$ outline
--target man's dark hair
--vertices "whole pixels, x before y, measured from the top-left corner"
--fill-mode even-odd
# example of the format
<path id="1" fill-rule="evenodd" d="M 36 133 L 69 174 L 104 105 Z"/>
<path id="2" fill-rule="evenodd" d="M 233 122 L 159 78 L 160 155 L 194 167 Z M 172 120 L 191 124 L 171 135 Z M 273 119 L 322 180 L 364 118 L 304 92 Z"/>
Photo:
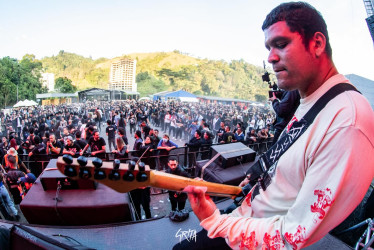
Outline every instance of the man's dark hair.
<path id="1" fill-rule="evenodd" d="M 108 119 L 107 122 L 108 125 L 111 125 L 111 120 Z"/>
<path id="2" fill-rule="evenodd" d="M 170 156 L 168 159 L 168 161 L 174 161 L 179 162 L 177 158 L 174 156 Z"/>
<path id="3" fill-rule="evenodd" d="M 78 138 L 81 138 L 81 131 L 77 131 L 75 135 L 77 139 Z"/>
<path id="4" fill-rule="evenodd" d="M 34 141 L 35 144 L 39 144 L 41 140 L 42 139 L 38 136 L 35 136 Z"/>
<path id="5" fill-rule="evenodd" d="M 34 134 L 35 129 L 33 128 L 35 127 L 31 127 L 30 126 L 29 131 L 30 134 Z"/>
<path id="6" fill-rule="evenodd" d="M 125 129 L 123 127 L 119 127 L 121 128 L 118 128 L 118 133 L 119 131 L 120 135 L 124 135 L 125 133 Z"/>
<path id="7" fill-rule="evenodd" d="M 283 3 L 278 6 L 271 11 L 267 16 L 262 26 L 263 31 L 268 28 L 272 25 L 280 21 L 285 21 L 291 32 L 296 32 L 300 34 L 303 38 L 303 42 L 307 50 L 309 49 L 308 47 L 309 43 L 313 37 L 316 32 L 321 32 L 326 38 L 326 46 L 325 51 L 329 58 L 333 57 L 332 56 L 332 51 L 331 46 L 329 42 L 329 38 L 327 28 L 325 21 L 320 13 L 314 7 L 307 3 L 303 2 L 291 2 L 287 3 Z"/>
<path id="8" fill-rule="evenodd" d="M 139 138 L 141 138 L 141 131 L 139 130 L 138 129 L 135 133 L 135 135 Z"/>

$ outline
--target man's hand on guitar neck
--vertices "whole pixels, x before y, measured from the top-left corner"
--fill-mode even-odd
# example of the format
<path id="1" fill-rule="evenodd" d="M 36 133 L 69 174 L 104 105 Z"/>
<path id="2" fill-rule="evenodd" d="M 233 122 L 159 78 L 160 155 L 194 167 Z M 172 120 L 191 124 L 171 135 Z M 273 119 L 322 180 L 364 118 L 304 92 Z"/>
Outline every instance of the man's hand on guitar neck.
<path id="1" fill-rule="evenodd" d="M 187 186 L 183 191 L 187 192 L 190 203 L 193 210 L 199 220 L 200 221 L 201 221 L 211 216 L 217 208 L 215 204 L 208 195 L 205 194 L 205 193 L 207 189 L 206 187 L 192 186 Z"/>

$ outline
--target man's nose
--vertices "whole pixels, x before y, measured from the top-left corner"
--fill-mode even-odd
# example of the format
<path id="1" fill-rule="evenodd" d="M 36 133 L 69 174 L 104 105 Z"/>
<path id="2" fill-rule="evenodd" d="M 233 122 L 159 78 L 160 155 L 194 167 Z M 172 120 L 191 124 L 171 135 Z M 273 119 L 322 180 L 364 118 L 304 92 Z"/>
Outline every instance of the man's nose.
<path id="1" fill-rule="evenodd" d="M 273 64 L 279 61 L 279 57 L 278 54 L 277 54 L 275 49 L 270 49 L 269 53 L 268 60 L 269 63 Z"/>

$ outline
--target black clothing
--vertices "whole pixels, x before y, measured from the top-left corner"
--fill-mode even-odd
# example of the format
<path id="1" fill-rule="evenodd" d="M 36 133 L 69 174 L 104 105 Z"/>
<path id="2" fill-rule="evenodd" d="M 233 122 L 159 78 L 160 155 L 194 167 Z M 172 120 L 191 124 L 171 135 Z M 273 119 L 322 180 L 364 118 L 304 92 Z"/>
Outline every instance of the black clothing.
<path id="1" fill-rule="evenodd" d="M 235 137 L 234 132 L 233 134 L 230 130 L 229 132 L 225 132 L 223 136 L 223 139 L 224 143 L 231 143 L 232 141 Z"/>
<path id="2" fill-rule="evenodd" d="M 171 203 L 172 209 L 172 211 L 176 211 L 176 209 L 180 210 L 184 209 L 187 198 L 187 194 L 182 192 L 169 191 L 169 199 Z M 190 176 L 183 168 L 178 165 L 174 170 L 173 170 L 169 168 L 166 171 L 166 173 L 168 173 L 176 175 L 190 178 Z"/>
<path id="3" fill-rule="evenodd" d="M 108 135 L 108 139 L 114 139 L 115 137 L 116 130 L 114 126 L 113 125 L 109 125 L 108 127 L 107 125 L 106 132 Z"/>
<path id="4" fill-rule="evenodd" d="M 298 90 L 294 90 L 292 91 L 285 91 L 282 95 L 282 96 L 281 100 L 275 99 L 272 103 L 273 108 L 277 116 L 276 121 L 274 126 L 275 130 L 275 134 L 273 140 L 274 144 L 277 140 L 280 134 L 287 125 L 292 118 L 294 114 L 300 103 L 300 96 Z"/>
<path id="5" fill-rule="evenodd" d="M 49 148 L 49 151 L 52 158 L 56 158 L 60 155 L 62 155 L 63 150 L 63 146 L 60 142 L 56 140 L 53 144 L 52 142 L 52 145 L 55 149 L 56 147 L 61 149 L 59 154 L 57 154 L 50 149 L 52 148 Z"/>
<path id="6" fill-rule="evenodd" d="M 139 188 L 131 191 L 129 192 L 131 199 L 133 202 L 136 212 L 135 216 L 137 221 L 141 219 L 141 212 L 140 205 L 142 205 L 144 211 L 147 219 L 151 218 L 150 203 L 150 188 L 148 187 L 144 189 Z"/>
<path id="7" fill-rule="evenodd" d="M 13 197 L 14 203 L 14 204 L 18 204 L 17 205 L 21 203 L 22 199 L 20 191 L 19 192 L 17 181 L 18 183 L 18 178 L 23 177 L 26 175 L 21 171 L 17 169 L 10 169 L 7 174 L 6 181 L 9 188 L 9 190 Z"/>
<path id="8" fill-rule="evenodd" d="M 101 137 L 96 141 L 95 142 L 94 137 L 91 137 L 88 142 L 89 145 L 91 149 L 91 152 L 93 152 L 102 150 L 102 147 L 106 145 L 106 144 L 105 140 Z M 103 153 L 95 154 L 95 157 L 100 158 L 105 158 L 105 152 Z"/>
<path id="9" fill-rule="evenodd" d="M 190 143 L 186 143 L 186 147 L 187 145 L 189 149 L 188 156 L 188 165 L 190 168 L 195 165 L 196 161 L 197 156 L 198 158 L 198 153 L 195 153 L 199 151 L 201 144 L 201 139 L 196 139 L 198 138 L 194 137 L 188 142 Z"/>
<path id="10" fill-rule="evenodd" d="M 75 153 L 74 154 L 74 156 L 79 156 L 79 154 L 82 148 L 75 142 L 73 144 L 69 146 L 70 145 L 66 145 L 65 148 L 67 151 Z"/>
<path id="11" fill-rule="evenodd" d="M 84 148 L 87 144 L 87 142 L 85 140 L 81 139 L 77 140 L 75 140 L 75 143 L 79 145 L 81 149 L 85 149 Z"/>
<path id="12" fill-rule="evenodd" d="M 207 159 L 211 158 L 210 157 L 210 148 L 212 144 L 212 139 L 206 139 L 202 138 L 201 141 L 201 150 L 200 148 L 201 154 L 201 158 L 202 160 Z"/>

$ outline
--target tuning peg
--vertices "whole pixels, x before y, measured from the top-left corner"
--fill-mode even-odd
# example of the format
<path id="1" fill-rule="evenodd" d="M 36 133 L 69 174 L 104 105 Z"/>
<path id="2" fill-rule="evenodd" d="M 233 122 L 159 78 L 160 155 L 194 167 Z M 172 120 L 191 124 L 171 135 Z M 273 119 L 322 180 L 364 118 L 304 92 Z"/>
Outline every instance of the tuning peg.
<path id="1" fill-rule="evenodd" d="M 120 172 L 119 174 L 118 170 L 112 170 L 110 174 L 108 176 L 109 179 L 112 180 L 116 181 L 120 179 Z"/>
<path id="2" fill-rule="evenodd" d="M 139 162 L 138 167 L 139 167 L 139 171 L 145 171 L 145 163 L 143 162 Z"/>
<path id="3" fill-rule="evenodd" d="M 133 171 L 134 169 L 135 171 L 136 162 L 134 161 L 129 161 L 129 170 Z"/>
<path id="4" fill-rule="evenodd" d="M 81 167 L 79 171 L 79 177 L 83 179 L 87 179 L 91 178 L 91 173 L 89 169 Z"/>
<path id="5" fill-rule="evenodd" d="M 69 165 L 67 165 L 66 167 L 65 165 L 64 174 L 69 177 L 73 177 L 77 175 L 77 173 L 74 167 Z"/>
<path id="6" fill-rule="evenodd" d="M 134 181 L 135 178 L 133 173 L 129 171 L 127 171 L 125 175 L 124 173 L 123 180 L 126 181 L 130 181 L 128 182 Z"/>
<path id="7" fill-rule="evenodd" d="M 103 164 L 102 160 L 98 158 L 94 158 L 92 161 L 92 163 L 95 167 L 96 168 L 98 169 L 101 168 L 102 164 Z"/>
<path id="8" fill-rule="evenodd" d="M 113 168 L 114 170 L 118 170 L 120 166 L 120 160 L 119 159 L 115 159 L 113 162 Z"/>
<path id="9" fill-rule="evenodd" d="M 65 163 L 69 165 L 73 163 L 73 157 L 71 155 L 65 154 L 62 158 Z"/>
<path id="10" fill-rule="evenodd" d="M 79 156 L 77 159 L 77 161 L 81 167 L 85 167 L 87 164 L 87 158 L 83 156 Z"/>
<path id="11" fill-rule="evenodd" d="M 101 180 L 106 178 L 106 175 L 104 171 L 100 169 L 95 169 L 94 178 L 98 180 Z"/>
<path id="12" fill-rule="evenodd" d="M 146 173 L 142 172 L 139 172 L 136 177 L 137 181 L 139 182 L 143 182 L 147 181 L 148 177 Z"/>

